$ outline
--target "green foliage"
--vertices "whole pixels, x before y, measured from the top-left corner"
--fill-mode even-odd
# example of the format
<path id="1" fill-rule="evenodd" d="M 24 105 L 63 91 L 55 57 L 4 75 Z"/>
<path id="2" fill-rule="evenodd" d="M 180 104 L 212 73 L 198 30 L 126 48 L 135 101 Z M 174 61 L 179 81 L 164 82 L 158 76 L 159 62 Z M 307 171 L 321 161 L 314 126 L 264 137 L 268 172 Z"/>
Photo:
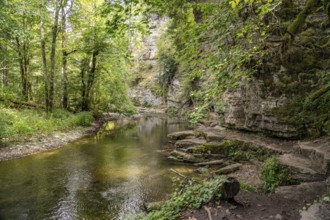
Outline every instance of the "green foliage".
<path id="1" fill-rule="evenodd" d="M 91 125 L 91 124 L 94 120 L 94 118 L 90 112 L 81 112 L 77 114 L 76 114 L 74 118 L 74 125 L 77 126 L 82 126 L 86 127 Z"/>
<path id="2" fill-rule="evenodd" d="M 172 193 L 168 199 L 163 203 L 160 210 L 156 210 L 149 213 L 142 219 L 151 220 L 172 220 L 177 219 L 180 211 L 184 209 L 197 209 L 210 202 L 219 200 L 221 197 L 221 187 L 225 180 L 219 177 L 209 180 L 204 180 L 200 183 L 184 183 L 177 180 L 177 187 L 174 193 Z"/>
<path id="3" fill-rule="evenodd" d="M 287 123 L 289 123 L 305 132 L 308 136 L 313 137 L 318 137 L 322 135 L 330 135 L 330 86 L 329 82 L 330 78 L 330 73 L 328 72 L 322 74 L 318 76 L 318 80 L 313 82 L 311 86 L 311 80 L 313 79 L 308 79 L 308 82 L 303 82 L 298 85 L 298 88 L 300 88 L 299 93 L 293 98 L 291 102 L 279 108 L 274 110 L 274 113 L 282 120 Z"/>
<path id="4" fill-rule="evenodd" d="M 11 141 L 15 141 L 22 140 L 27 137 L 34 135 L 42 134 L 46 134 L 50 133 L 54 131 L 64 131 L 70 129 L 76 128 L 78 126 L 90 126 L 94 119 L 91 113 L 87 112 L 82 112 L 77 114 L 73 114 L 64 110 L 56 109 L 53 113 L 48 116 L 43 111 L 39 110 L 17 110 L 6 108 L 0 108 L 0 140 Z"/>
<path id="5" fill-rule="evenodd" d="M 257 160 L 259 161 L 263 161 L 270 157 L 273 153 L 272 151 L 262 147 L 259 147 L 255 144 L 243 141 L 235 140 L 231 140 L 223 139 L 220 144 L 215 144 L 209 143 L 198 147 L 198 149 L 201 153 L 205 153 L 210 152 L 213 154 L 219 154 L 223 155 L 231 160 L 236 161 L 253 161 Z"/>
<path id="6" fill-rule="evenodd" d="M 168 89 L 168 88 L 174 77 L 176 73 L 178 68 L 178 64 L 176 60 L 175 59 L 175 46 L 174 46 L 172 41 L 167 33 L 164 33 L 157 41 L 157 56 L 159 67 L 159 74 L 157 80 L 160 90 L 159 92 L 163 98 L 167 97 Z"/>
<path id="7" fill-rule="evenodd" d="M 257 190 L 255 187 L 250 184 L 247 183 L 243 181 L 240 181 L 240 189 L 244 191 L 252 192 L 256 192 Z"/>
<path id="8" fill-rule="evenodd" d="M 279 0 L 274 1 L 262 2 L 258 0 L 254 1 L 243 1 L 195 2 L 180 0 L 181 1 L 162 2 L 158 2 L 151 4 L 157 9 L 170 16 L 171 20 L 169 25 L 168 36 L 175 48 L 172 57 L 179 65 L 177 70 L 184 75 L 182 94 L 182 98 L 183 102 L 189 101 L 194 110 L 190 117 L 195 124 L 201 118 L 203 114 L 207 113 L 205 106 L 209 105 L 213 100 L 217 100 L 221 93 L 227 89 L 238 85 L 242 78 L 249 78 L 251 74 L 255 73 L 262 62 L 262 58 L 266 52 L 264 49 L 264 41 L 267 36 L 268 27 L 263 23 L 265 16 L 274 16 L 270 13 L 277 8 Z"/>
<path id="9" fill-rule="evenodd" d="M 266 160 L 263 165 L 261 171 L 261 176 L 263 183 L 264 189 L 269 192 L 273 192 L 277 186 L 288 185 L 294 183 L 294 179 L 292 174 L 291 173 L 287 168 L 280 164 L 279 160 L 275 157 L 271 157 Z"/>
<path id="10" fill-rule="evenodd" d="M 191 111 L 188 118 L 189 118 L 189 121 L 193 127 L 194 126 L 198 124 L 196 123 L 198 123 L 205 117 L 205 113 L 207 110 L 209 106 L 208 102 L 207 104 L 206 102 L 205 104 L 201 106 L 197 106 L 193 111 Z"/>

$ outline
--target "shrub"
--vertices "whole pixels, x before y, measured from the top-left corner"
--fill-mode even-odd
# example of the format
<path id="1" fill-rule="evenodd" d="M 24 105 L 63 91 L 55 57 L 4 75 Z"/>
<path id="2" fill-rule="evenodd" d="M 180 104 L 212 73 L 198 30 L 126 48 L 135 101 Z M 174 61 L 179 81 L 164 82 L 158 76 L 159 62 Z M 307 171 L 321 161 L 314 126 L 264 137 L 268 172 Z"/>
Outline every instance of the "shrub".
<path id="1" fill-rule="evenodd" d="M 163 203 L 160 210 L 156 210 L 149 213 L 143 219 L 151 220 L 155 219 L 156 220 L 162 219 L 166 220 L 177 219 L 179 212 L 184 209 L 189 208 L 194 209 L 199 208 L 208 203 L 214 200 L 219 200 L 221 196 L 221 187 L 225 180 L 219 177 L 209 180 L 205 180 L 200 183 L 190 183 L 187 185 L 182 184 L 178 185 L 174 193 L 172 193 L 168 200 Z"/>
<path id="2" fill-rule="evenodd" d="M 75 125 L 80 126 L 90 126 L 91 124 L 94 120 L 94 119 L 93 115 L 89 112 L 82 112 L 78 113 L 75 117 Z"/>
<path id="3" fill-rule="evenodd" d="M 55 109 L 51 114 L 52 117 L 58 119 L 66 119 L 70 117 L 73 114 L 63 109 Z"/>
<path id="4" fill-rule="evenodd" d="M 40 133 L 45 134 L 58 130 L 64 131 L 79 126 L 90 126 L 94 119 L 91 113 L 87 112 L 82 112 L 75 115 L 65 110 L 59 109 L 54 110 L 48 117 L 45 112 L 38 110 L 23 110 L 19 111 L 15 109 L 3 108 L 0 111 L 0 140 L 13 141 L 21 140 L 29 136 Z"/>
<path id="5" fill-rule="evenodd" d="M 263 165 L 261 171 L 261 176 L 263 183 L 264 189 L 269 192 L 273 192 L 277 186 L 288 185 L 294 183 L 293 175 L 292 174 L 289 170 L 289 169 L 280 164 L 279 160 L 275 157 L 271 157 L 266 160 Z"/>

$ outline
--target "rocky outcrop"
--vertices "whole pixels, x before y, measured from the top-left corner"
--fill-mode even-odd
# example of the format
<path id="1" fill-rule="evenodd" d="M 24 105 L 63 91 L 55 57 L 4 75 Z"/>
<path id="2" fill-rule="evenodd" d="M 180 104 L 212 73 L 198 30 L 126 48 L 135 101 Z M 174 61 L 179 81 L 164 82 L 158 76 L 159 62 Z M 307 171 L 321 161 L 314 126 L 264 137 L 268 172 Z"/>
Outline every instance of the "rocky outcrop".
<path id="1" fill-rule="evenodd" d="M 134 84 L 130 87 L 129 96 L 133 101 L 136 106 L 158 106 L 164 104 L 164 100 L 158 95 L 152 89 L 156 83 L 159 72 L 158 62 L 156 57 L 157 53 L 157 40 L 166 29 L 166 25 L 168 21 L 168 18 L 160 17 L 154 13 L 148 18 L 150 23 L 149 35 L 143 39 L 143 46 L 139 45 L 135 46 L 133 55 L 134 55 L 137 65 L 134 71 L 134 78 L 132 84 Z"/>
<path id="2" fill-rule="evenodd" d="M 238 88 L 227 90 L 222 97 L 226 104 L 224 110 L 224 126 L 232 128 L 247 130 L 251 131 L 264 132 L 274 136 L 289 138 L 299 137 L 300 133 L 294 126 L 281 122 L 272 111 L 272 109 L 280 107 L 284 105 L 287 99 L 285 95 L 279 96 L 273 96 L 265 87 L 265 83 L 261 80 L 255 78 L 250 81 L 242 81 Z"/>
<path id="3" fill-rule="evenodd" d="M 261 65 L 254 70 L 255 74 L 248 80 L 244 80 L 235 88 L 229 88 L 222 97 L 226 104 L 224 111 L 224 125 L 227 127 L 267 133 L 274 136 L 286 138 L 299 138 L 306 135 L 313 136 L 320 136 L 328 132 L 325 128 L 329 122 L 329 104 L 328 99 L 329 95 L 328 78 L 322 79 L 323 73 L 328 72 L 330 68 L 329 58 L 330 54 L 330 42 L 328 36 L 328 32 L 330 25 L 328 16 L 323 3 L 311 0 L 293 1 L 286 1 L 275 11 L 277 23 L 269 31 L 270 36 L 265 41 L 265 56 L 256 58 L 263 61 Z"/>
<path id="4" fill-rule="evenodd" d="M 156 97 L 158 96 L 154 95 L 150 89 L 141 87 L 134 87 L 130 89 L 129 93 L 129 97 L 132 98 L 133 101 L 136 106 L 158 106 L 163 104 L 161 97 Z"/>
<path id="5" fill-rule="evenodd" d="M 182 88 L 181 90 L 182 84 L 182 77 L 175 75 L 171 83 L 168 88 L 167 99 L 167 106 L 170 107 L 178 108 L 182 107 L 181 99 Z"/>

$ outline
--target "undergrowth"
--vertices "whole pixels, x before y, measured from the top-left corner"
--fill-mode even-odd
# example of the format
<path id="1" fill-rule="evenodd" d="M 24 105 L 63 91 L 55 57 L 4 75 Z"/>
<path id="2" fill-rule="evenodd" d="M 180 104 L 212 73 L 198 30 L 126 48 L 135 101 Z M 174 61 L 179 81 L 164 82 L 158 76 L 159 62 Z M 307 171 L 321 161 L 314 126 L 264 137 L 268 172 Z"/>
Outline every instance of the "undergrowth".
<path id="1" fill-rule="evenodd" d="M 261 171 L 261 176 L 263 183 L 264 189 L 268 192 L 272 192 L 274 191 L 276 187 L 284 185 L 289 185 L 294 183 L 295 181 L 293 176 L 289 169 L 280 164 L 279 160 L 275 157 L 271 157 L 266 160 L 263 165 Z"/>
<path id="2" fill-rule="evenodd" d="M 168 220 L 177 219 L 181 210 L 188 209 L 197 209 L 210 202 L 219 200 L 221 197 L 221 186 L 226 180 L 220 177 L 209 180 L 205 180 L 199 183 L 192 183 L 184 184 L 181 182 L 177 186 L 175 191 L 161 206 L 160 210 L 151 211 L 147 216 L 141 217 L 141 219 L 150 220 Z"/>
<path id="3" fill-rule="evenodd" d="M 47 116 L 45 112 L 41 110 L 32 110 L 28 109 L 20 110 L 1 107 L 0 110 L 0 140 L 5 141 L 14 141 L 21 140 L 36 134 L 45 134 L 49 133 L 53 131 L 63 131 L 71 129 L 75 127 L 84 126 L 89 126 L 95 120 L 91 113 L 87 112 L 81 112 L 77 114 L 74 114 L 64 110 L 55 110 Z"/>

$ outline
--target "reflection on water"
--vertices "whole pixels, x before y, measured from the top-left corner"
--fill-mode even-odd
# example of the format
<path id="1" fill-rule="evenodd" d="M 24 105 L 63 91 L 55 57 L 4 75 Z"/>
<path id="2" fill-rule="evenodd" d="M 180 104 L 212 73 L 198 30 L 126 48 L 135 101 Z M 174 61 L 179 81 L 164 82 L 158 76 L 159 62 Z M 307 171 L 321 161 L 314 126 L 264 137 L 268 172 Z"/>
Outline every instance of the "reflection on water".
<path id="1" fill-rule="evenodd" d="M 171 163 L 155 152 L 166 143 L 166 133 L 182 129 L 183 125 L 177 123 L 158 118 L 143 118 L 127 129 L 109 133 L 105 132 L 93 137 L 89 137 L 57 150 L 23 158 L 0 162 L 0 219 L 121 219 L 131 213 L 137 213 L 141 210 L 143 203 L 160 200 L 170 191 L 171 183 L 169 168 L 180 166 Z M 114 130 L 111 124 L 109 130 Z"/>

